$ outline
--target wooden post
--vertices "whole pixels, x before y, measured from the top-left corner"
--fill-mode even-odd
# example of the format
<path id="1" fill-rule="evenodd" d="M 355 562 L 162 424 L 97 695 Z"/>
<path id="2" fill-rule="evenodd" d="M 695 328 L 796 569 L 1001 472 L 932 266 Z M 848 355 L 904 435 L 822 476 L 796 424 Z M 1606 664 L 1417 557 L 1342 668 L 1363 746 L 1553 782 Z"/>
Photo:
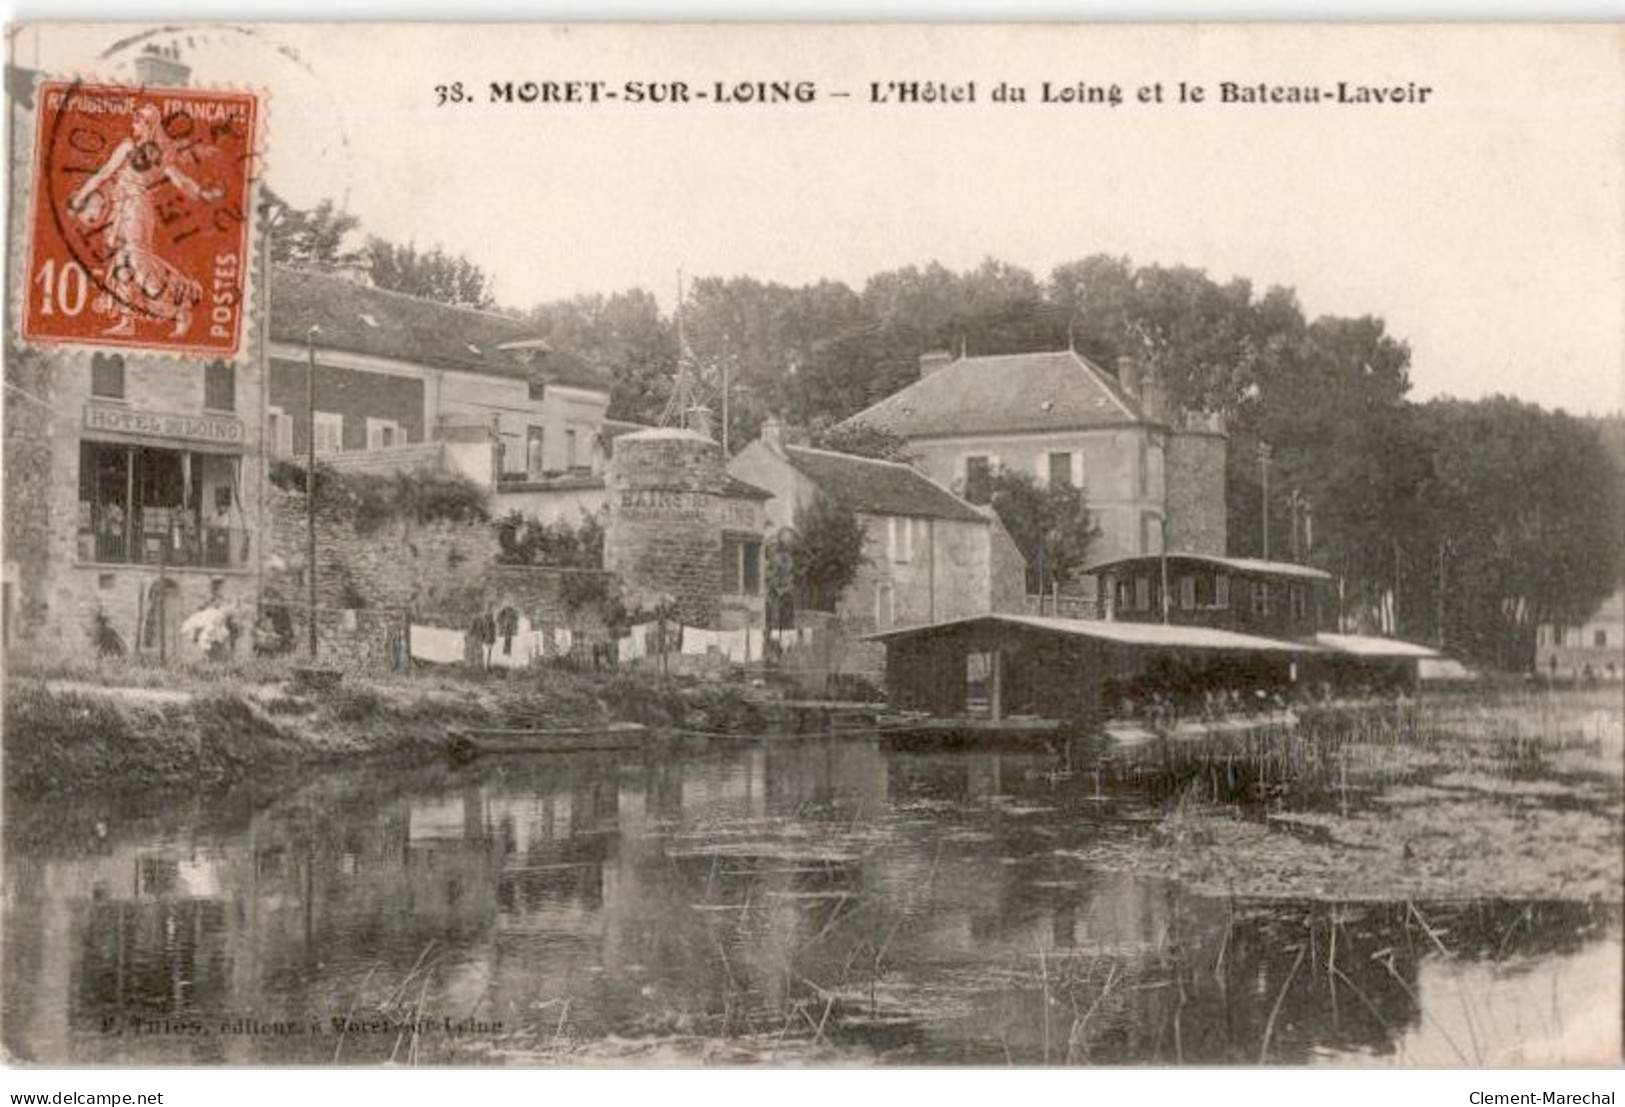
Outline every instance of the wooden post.
<path id="1" fill-rule="evenodd" d="M 307 584 L 308 648 L 312 662 L 317 658 L 318 640 L 316 619 L 317 602 L 316 532 L 315 509 L 316 482 L 315 405 L 316 399 L 315 376 L 316 372 L 315 339 L 320 330 L 314 325 L 307 332 L 307 457 L 306 480 L 307 550 Z"/>
<path id="2" fill-rule="evenodd" d="M 1003 719 L 1003 677 L 1004 659 L 1002 649 L 995 648 L 990 655 L 989 692 L 989 710 L 990 720 L 997 721 Z"/>

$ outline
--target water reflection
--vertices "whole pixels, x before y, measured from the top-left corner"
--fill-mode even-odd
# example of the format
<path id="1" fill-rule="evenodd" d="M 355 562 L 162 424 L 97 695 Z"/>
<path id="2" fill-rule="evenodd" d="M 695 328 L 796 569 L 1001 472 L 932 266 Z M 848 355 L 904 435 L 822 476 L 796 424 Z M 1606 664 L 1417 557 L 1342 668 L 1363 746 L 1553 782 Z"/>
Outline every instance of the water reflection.
<path id="1" fill-rule="evenodd" d="M 4 1043 L 19 1060 L 90 1063 L 265 1063 L 827 1058 L 923 1063 L 1524 1063 L 1595 1060 L 1598 1040 L 1618 1045 L 1619 909 L 1568 903 L 1361 904 L 1252 902 L 1195 895 L 1171 883 L 1087 870 L 1066 854 L 1106 835 L 1133 834 L 1148 801 L 1100 786 L 1049 754 L 892 754 L 859 741 L 758 746 L 677 761 L 589 754 L 335 776 L 267 804 L 229 798 L 154 807 L 147 797 L 7 810 Z"/>

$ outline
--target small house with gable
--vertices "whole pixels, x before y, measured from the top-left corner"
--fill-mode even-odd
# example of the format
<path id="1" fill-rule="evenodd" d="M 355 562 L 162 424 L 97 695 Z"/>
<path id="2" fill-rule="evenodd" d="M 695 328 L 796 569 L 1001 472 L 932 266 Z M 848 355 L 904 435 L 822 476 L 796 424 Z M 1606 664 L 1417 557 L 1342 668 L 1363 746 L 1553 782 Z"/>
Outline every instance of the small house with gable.
<path id="1" fill-rule="evenodd" d="M 764 509 L 769 533 L 795 525 L 797 510 L 821 494 L 851 507 L 865 528 L 865 562 L 837 606 L 836 615 L 845 630 L 857 634 L 1001 610 L 1019 611 L 1025 593 L 1025 559 L 992 511 L 975 506 L 910 465 L 785 443 L 779 423 L 770 419 L 760 435 L 729 462 L 728 473 L 774 494 Z"/>

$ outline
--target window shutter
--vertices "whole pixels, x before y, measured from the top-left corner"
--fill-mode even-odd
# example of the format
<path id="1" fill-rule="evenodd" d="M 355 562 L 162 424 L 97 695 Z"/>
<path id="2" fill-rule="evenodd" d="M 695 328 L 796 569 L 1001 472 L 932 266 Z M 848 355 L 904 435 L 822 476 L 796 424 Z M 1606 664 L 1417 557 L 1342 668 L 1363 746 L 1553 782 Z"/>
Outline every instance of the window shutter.
<path id="1" fill-rule="evenodd" d="M 1081 450 L 1075 450 L 1071 455 L 1071 474 L 1074 487 L 1081 490 L 1084 486 L 1083 477 L 1083 456 Z"/>
<path id="2" fill-rule="evenodd" d="M 887 541 L 888 561 L 896 562 L 897 557 L 897 517 L 887 517 Z"/>
<path id="3" fill-rule="evenodd" d="M 1035 474 L 1039 487 L 1044 488 L 1050 486 L 1048 460 L 1048 451 L 1041 451 L 1036 455 L 1035 466 Z"/>

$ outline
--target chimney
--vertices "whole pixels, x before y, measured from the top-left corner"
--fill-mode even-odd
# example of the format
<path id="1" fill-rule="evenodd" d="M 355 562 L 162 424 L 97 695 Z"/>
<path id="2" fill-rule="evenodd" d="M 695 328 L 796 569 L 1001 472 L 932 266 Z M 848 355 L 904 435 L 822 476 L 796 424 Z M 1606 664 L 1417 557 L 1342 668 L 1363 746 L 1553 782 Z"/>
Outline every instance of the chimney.
<path id="1" fill-rule="evenodd" d="M 923 352 L 919 358 L 920 377 L 924 378 L 933 372 L 954 362 L 956 358 L 951 352 L 943 350 Z"/>
<path id="2" fill-rule="evenodd" d="M 133 63 L 138 83 L 143 86 L 168 87 L 185 87 L 189 86 L 190 67 L 181 61 L 179 48 L 173 46 L 166 48 L 149 43 L 143 52 L 136 57 Z"/>
<path id="3" fill-rule="evenodd" d="M 1120 386 L 1129 397 L 1137 402 L 1140 397 L 1140 377 L 1138 361 L 1132 355 L 1120 355 L 1116 360 L 1116 375 Z"/>
<path id="4" fill-rule="evenodd" d="M 1139 406 L 1144 417 L 1155 422 L 1165 422 L 1167 417 L 1165 392 L 1159 374 L 1152 370 L 1144 374 L 1140 386 Z"/>
<path id="5" fill-rule="evenodd" d="M 775 416 L 769 415 L 762 425 L 760 432 L 760 439 L 764 445 L 776 454 L 783 455 L 783 426 L 780 420 Z"/>

